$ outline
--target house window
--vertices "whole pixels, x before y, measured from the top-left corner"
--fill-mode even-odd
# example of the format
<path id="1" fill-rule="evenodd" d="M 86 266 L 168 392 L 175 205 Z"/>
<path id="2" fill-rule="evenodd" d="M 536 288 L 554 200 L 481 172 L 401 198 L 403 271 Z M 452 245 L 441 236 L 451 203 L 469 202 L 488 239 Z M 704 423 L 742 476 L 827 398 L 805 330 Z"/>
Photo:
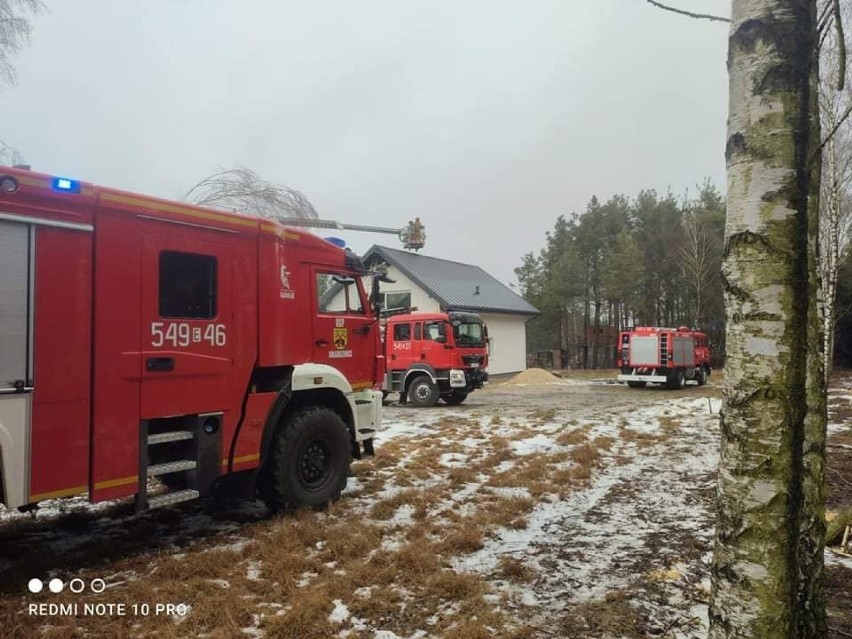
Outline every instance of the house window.
<path id="1" fill-rule="evenodd" d="M 161 317 L 178 318 L 213 319 L 217 312 L 217 260 L 212 256 L 168 251 L 162 251 L 159 257 L 159 313 Z"/>
<path id="2" fill-rule="evenodd" d="M 411 292 L 387 292 L 382 294 L 382 306 L 383 310 L 402 309 L 406 309 L 411 307 Z"/>

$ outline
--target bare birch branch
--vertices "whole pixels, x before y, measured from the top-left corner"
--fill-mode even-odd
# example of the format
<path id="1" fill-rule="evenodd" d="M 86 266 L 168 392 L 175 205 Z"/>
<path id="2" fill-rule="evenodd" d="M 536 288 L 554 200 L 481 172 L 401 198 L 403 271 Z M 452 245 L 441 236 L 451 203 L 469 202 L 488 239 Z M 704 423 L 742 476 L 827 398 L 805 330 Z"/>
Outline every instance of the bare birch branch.
<path id="1" fill-rule="evenodd" d="M 16 80 L 16 73 L 11 58 L 23 48 L 29 41 L 32 30 L 32 25 L 26 14 L 37 14 L 45 8 L 41 0 L 0 0 L 0 81 L 12 85 Z"/>
<path id="2" fill-rule="evenodd" d="M 849 117 L 852 112 L 852 102 L 847 107 L 844 112 L 829 132 L 813 152 L 810 158 L 811 164 L 828 142 L 837 132 L 841 126 Z"/>
<path id="3" fill-rule="evenodd" d="M 838 68 L 837 91 L 842 91 L 845 84 L 846 62 L 846 48 L 843 21 L 840 8 L 840 0 L 833 0 L 833 6 L 834 22 L 837 39 L 838 49 Z"/>
<path id="4" fill-rule="evenodd" d="M 239 166 L 232 169 L 219 171 L 200 181 L 187 192 L 183 199 L 194 204 L 250 213 L 263 217 L 288 217 L 302 219 L 318 219 L 318 214 L 306 196 L 297 190 L 267 181 L 247 167 Z"/>
<path id="5" fill-rule="evenodd" d="M 707 14 L 701 14 L 688 11 L 665 5 L 654 0 L 645 0 L 650 4 L 658 8 L 696 19 L 704 19 L 712 21 L 717 21 L 729 23 L 731 19 L 724 17 Z"/>

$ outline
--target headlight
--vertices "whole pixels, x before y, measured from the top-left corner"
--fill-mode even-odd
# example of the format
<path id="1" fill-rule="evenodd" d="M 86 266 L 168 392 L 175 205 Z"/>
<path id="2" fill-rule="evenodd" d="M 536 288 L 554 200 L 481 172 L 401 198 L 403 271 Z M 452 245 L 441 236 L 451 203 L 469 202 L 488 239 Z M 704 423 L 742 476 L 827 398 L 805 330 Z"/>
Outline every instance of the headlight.
<path id="1" fill-rule="evenodd" d="M 463 370 L 455 369 L 451 369 L 449 375 L 449 381 L 451 387 L 462 387 L 466 386 L 466 380 L 465 375 Z"/>

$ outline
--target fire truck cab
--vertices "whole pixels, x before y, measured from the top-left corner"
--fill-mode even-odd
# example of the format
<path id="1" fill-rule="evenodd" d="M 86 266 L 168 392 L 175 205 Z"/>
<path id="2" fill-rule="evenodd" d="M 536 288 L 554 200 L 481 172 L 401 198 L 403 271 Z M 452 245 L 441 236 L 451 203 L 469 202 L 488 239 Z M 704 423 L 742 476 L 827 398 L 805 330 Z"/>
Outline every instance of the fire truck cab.
<path id="1" fill-rule="evenodd" d="M 705 334 L 686 328 L 637 327 L 620 334 L 617 364 L 620 370 L 617 380 L 623 382 L 634 388 L 643 387 L 648 383 L 665 383 L 670 389 L 682 389 L 689 380 L 693 380 L 700 386 L 705 384 L 711 372 L 710 359 L 710 351 Z"/>
<path id="2" fill-rule="evenodd" d="M 385 348 L 387 368 L 383 387 L 384 393 L 399 392 L 401 402 L 408 402 L 417 407 L 433 406 L 439 399 L 450 405 L 461 404 L 474 389 L 482 388 L 488 378 L 487 327 L 476 313 L 450 311 L 446 313 L 415 312 L 390 316 L 385 327 Z"/>
<path id="3" fill-rule="evenodd" d="M 374 436 L 381 423 L 381 394 L 376 390 L 385 372 L 377 318 L 369 308 L 361 279 L 366 273 L 355 255 L 316 236 L 267 219 L 219 211 L 100 187 L 69 179 L 0 166 L 0 501 L 10 507 L 24 507 L 46 499 L 86 493 L 93 502 L 135 495 L 138 510 L 195 499 L 228 484 L 247 496 L 260 495 L 273 510 L 323 504 L 337 497 L 345 485 L 351 458 L 372 453 Z M 351 282 L 349 307 L 330 311 L 318 305 L 319 292 L 330 277 Z"/>

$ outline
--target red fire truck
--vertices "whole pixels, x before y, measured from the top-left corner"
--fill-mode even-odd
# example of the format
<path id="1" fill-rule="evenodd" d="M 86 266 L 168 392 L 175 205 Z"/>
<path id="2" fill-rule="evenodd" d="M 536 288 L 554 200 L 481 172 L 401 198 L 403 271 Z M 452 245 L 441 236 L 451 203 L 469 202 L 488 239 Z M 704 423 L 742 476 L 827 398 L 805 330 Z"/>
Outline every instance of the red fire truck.
<path id="1" fill-rule="evenodd" d="M 617 364 L 620 370 L 617 381 L 626 382 L 631 387 L 643 387 L 648 383 L 664 383 L 671 389 L 682 389 L 688 380 L 695 380 L 698 385 L 704 385 L 711 372 L 710 361 L 710 351 L 705 334 L 686 328 L 637 327 L 620 334 Z"/>
<path id="2" fill-rule="evenodd" d="M 269 220 L 142 196 L 59 177 L 0 167 L 0 501 L 10 507 L 25 507 L 41 500 L 85 493 L 94 502 L 134 495 L 139 510 L 195 499 L 220 486 L 239 488 L 239 494 L 260 495 L 273 510 L 324 504 L 338 496 L 345 485 L 351 458 L 373 453 L 373 436 L 380 426 L 381 394 L 377 389 L 385 373 L 377 315 L 369 307 L 361 279 L 366 273 L 356 255 L 316 236 Z M 331 280 L 344 282 L 349 303 L 341 312 L 326 312 L 318 306 L 319 292 Z"/>
<path id="3" fill-rule="evenodd" d="M 476 313 L 450 311 L 446 313 L 417 312 L 390 316 L 385 327 L 385 348 L 387 369 L 383 389 L 385 393 L 396 392 L 400 394 L 400 402 L 422 407 L 432 406 L 440 399 L 450 405 L 461 404 L 472 391 L 482 387 L 488 379 L 487 327 Z"/>

